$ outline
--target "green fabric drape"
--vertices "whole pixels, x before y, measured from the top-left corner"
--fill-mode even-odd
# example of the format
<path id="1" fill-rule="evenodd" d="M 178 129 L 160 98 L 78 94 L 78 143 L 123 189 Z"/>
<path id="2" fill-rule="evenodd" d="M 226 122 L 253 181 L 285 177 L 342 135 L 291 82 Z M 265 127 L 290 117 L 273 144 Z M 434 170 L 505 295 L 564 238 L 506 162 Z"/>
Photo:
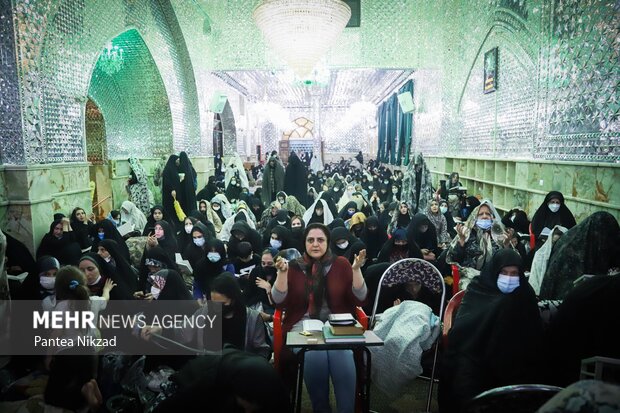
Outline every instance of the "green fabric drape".
<path id="1" fill-rule="evenodd" d="M 403 113 L 401 108 L 399 111 L 398 138 L 398 148 L 397 165 L 401 165 L 401 159 L 402 161 L 402 165 L 407 166 L 409 163 L 409 158 L 412 134 L 413 122 L 413 112 Z M 409 80 L 399 89 L 398 94 L 409 92 L 413 95 L 413 80 Z"/>
<path id="2" fill-rule="evenodd" d="M 387 162 L 386 155 L 386 118 L 387 102 L 383 102 L 378 106 L 377 113 L 378 140 L 378 147 L 377 160 L 380 162 Z"/>
<path id="3" fill-rule="evenodd" d="M 388 99 L 387 118 L 387 138 L 388 144 L 387 146 L 388 152 L 385 154 L 387 159 L 389 154 L 389 163 L 395 166 L 396 162 L 397 149 L 396 146 L 397 131 L 398 115 L 400 110 L 399 107 L 396 92 Z"/>

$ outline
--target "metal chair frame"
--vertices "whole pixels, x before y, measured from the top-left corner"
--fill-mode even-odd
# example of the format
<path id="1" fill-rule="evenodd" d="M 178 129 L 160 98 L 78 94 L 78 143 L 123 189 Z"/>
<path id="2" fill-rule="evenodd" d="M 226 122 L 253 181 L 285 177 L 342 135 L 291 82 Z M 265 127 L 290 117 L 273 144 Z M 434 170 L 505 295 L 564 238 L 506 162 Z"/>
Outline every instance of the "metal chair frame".
<path id="1" fill-rule="evenodd" d="M 405 258 L 390 265 L 382 275 L 379 281 L 369 324 L 369 328 L 373 328 L 376 321 L 376 314 L 382 285 L 385 278 L 393 268 L 397 268 L 406 263 L 413 265 L 419 264 L 431 267 L 439 282 L 440 290 L 424 282 L 423 278 L 417 279 L 413 278 L 406 281 L 418 281 L 436 293 L 441 292 L 441 299 L 439 313 L 440 325 L 443 320 L 445 296 L 446 293 L 444 280 L 440 271 L 431 263 L 422 259 L 416 258 Z M 433 345 L 434 349 L 433 361 L 427 399 L 426 411 L 430 412 L 433 388 L 434 388 L 438 354 L 439 340 L 442 338 L 440 333 L 437 339 Z M 403 282 L 401 282 L 393 285 L 399 285 Z"/>

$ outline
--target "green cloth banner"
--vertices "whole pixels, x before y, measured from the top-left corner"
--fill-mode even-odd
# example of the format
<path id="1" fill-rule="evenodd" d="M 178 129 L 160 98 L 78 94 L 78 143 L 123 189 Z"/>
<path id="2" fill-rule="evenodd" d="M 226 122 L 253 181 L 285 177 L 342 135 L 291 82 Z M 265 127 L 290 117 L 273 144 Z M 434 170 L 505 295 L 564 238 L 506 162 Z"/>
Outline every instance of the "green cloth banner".
<path id="1" fill-rule="evenodd" d="M 378 146 L 377 161 L 384 163 L 387 161 L 386 152 L 386 118 L 387 102 L 383 102 L 378 106 L 377 113 L 378 142 Z"/>
<path id="2" fill-rule="evenodd" d="M 396 156 L 397 150 L 396 145 L 398 116 L 400 111 L 396 92 L 388 99 L 387 118 L 386 122 L 387 124 L 387 143 L 388 141 L 386 157 L 387 159 L 389 154 L 389 163 L 395 166 L 396 162 Z"/>

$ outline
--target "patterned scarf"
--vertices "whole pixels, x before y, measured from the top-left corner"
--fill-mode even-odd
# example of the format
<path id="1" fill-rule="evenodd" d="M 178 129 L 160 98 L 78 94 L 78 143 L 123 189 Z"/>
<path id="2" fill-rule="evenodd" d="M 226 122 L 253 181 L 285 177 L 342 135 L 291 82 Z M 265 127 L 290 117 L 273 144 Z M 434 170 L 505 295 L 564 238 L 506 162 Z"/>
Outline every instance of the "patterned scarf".
<path id="1" fill-rule="evenodd" d="M 326 275 L 330 268 L 335 258 L 328 249 L 324 256 L 320 259 L 313 259 L 306 253 L 300 258 L 293 263 L 306 275 L 305 294 L 309 317 L 318 320 L 325 295 Z M 329 299 L 327 295 L 328 304 L 329 306 Z"/>

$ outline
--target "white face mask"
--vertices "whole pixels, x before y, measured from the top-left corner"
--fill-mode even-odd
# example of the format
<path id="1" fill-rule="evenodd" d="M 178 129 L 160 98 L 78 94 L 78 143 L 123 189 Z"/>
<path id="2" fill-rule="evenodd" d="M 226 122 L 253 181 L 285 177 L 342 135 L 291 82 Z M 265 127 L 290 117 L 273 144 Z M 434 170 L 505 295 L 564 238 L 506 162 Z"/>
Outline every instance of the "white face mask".
<path id="1" fill-rule="evenodd" d="M 492 220 L 488 219 L 478 219 L 476 220 L 476 224 L 480 229 L 485 230 L 487 230 L 491 228 L 492 224 Z"/>
<path id="2" fill-rule="evenodd" d="M 561 205 L 559 204 L 551 203 L 547 205 L 551 211 L 551 212 L 555 213 L 559 211 Z"/>
<path id="3" fill-rule="evenodd" d="M 282 245 L 282 241 L 274 239 L 271 239 L 270 242 L 270 244 L 273 248 L 280 249 Z"/>
<path id="4" fill-rule="evenodd" d="M 208 259 L 212 262 L 214 263 L 220 261 L 221 257 L 219 253 L 215 252 L 209 252 L 207 255 Z"/>
<path id="5" fill-rule="evenodd" d="M 345 242 L 337 243 L 337 247 L 343 250 L 347 248 L 349 244 L 349 241 L 343 241 Z"/>
<path id="6" fill-rule="evenodd" d="M 193 241 L 196 246 L 202 247 L 205 243 L 205 239 L 202 237 L 198 238 L 193 238 Z"/>
<path id="7" fill-rule="evenodd" d="M 185 231 L 188 235 L 189 234 L 192 232 L 193 225 L 186 225 L 185 227 Z"/>
<path id="8" fill-rule="evenodd" d="M 286 224 L 286 221 L 277 221 L 278 224 L 283 226 L 284 225 Z"/>
<path id="9" fill-rule="evenodd" d="M 88 283 L 88 285 L 93 286 L 91 285 L 96 285 L 101 279 L 101 275 L 99 275 L 97 279 L 93 282 L 92 283 Z"/>
<path id="10" fill-rule="evenodd" d="M 154 286 L 151 286 L 151 291 L 150 289 L 151 295 L 152 295 L 154 299 L 158 299 L 159 296 L 162 290 Z"/>
<path id="11" fill-rule="evenodd" d="M 321 209 L 322 210 L 317 210 L 315 211 L 317 216 L 322 216 L 323 214 L 323 210 Z"/>
<path id="12" fill-rule="evenodd" d="M 503 293 L 507 294 L 513 292 L 520 285 L 520 281 L 519 277 L 515 277 L 503 274 L 498 275 L 497 283 L 498 289 Z"/>
<path id="13" fill-rule="evenodd" d="M 443 215 L 444 214 L 448 211 L 448 208 L 443 206 L 441 208 L 440 206 L 440 211 Z"/>
<path id="14" fill-rule="evenodd" d="M 49 290 L 53 290 L 55 286 L 55 277 L 44 276 L 40 276 L 40 284 L 44 289 Z"/>
<path id="15" fill-rule="evenodd" d="M 215 211 L 219 211 L 220 210 L 220 206 L 214 206 L 211 208 Z"/>

